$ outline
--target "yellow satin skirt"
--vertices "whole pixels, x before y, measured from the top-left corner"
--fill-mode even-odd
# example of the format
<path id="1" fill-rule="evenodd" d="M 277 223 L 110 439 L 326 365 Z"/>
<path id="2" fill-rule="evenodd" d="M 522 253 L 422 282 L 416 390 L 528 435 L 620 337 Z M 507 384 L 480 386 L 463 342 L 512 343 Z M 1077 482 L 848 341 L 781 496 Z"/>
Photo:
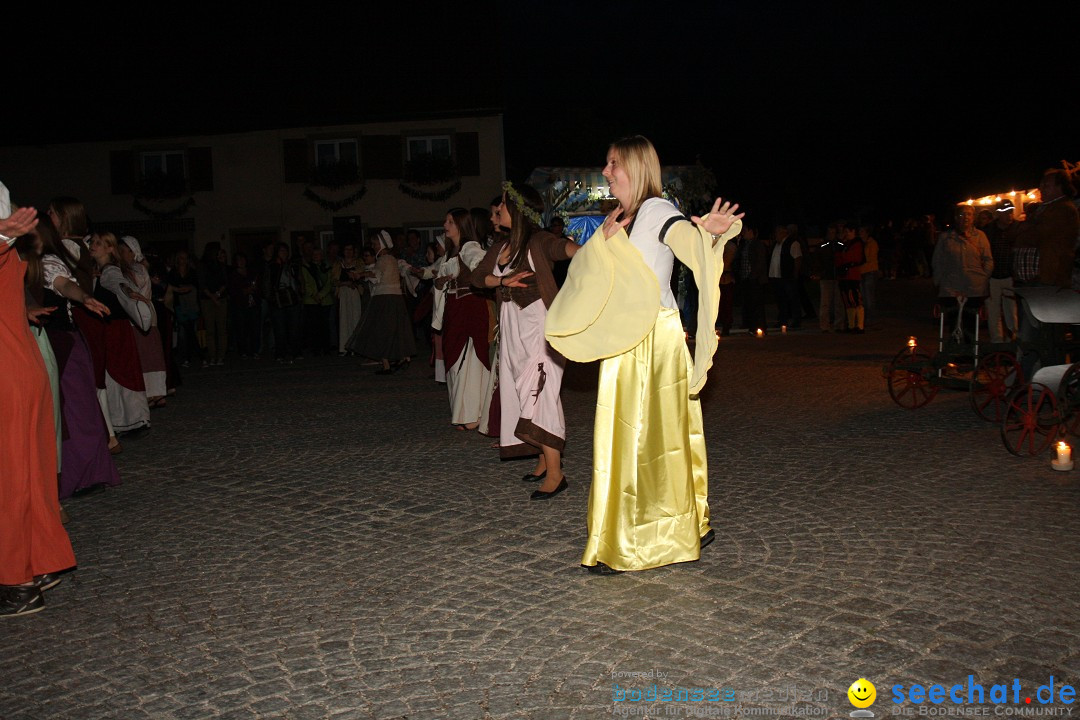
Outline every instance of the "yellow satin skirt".
<path id="1" fill-rule="evenodd" d="M 588 566 L 601 562 L 617 570 L 640 570 L 700 559 L 700 538 L 709 531 L 707 464 L 700 401 L 690 397 L 688 381 L 693 365 L 677 310 L 661 308 L 654 329 L 638 346 L 624 354 L 604 360 L 601 365 L 594 434 L 594 466 L 588 509 L 588 539 L 581 564 Z"/>

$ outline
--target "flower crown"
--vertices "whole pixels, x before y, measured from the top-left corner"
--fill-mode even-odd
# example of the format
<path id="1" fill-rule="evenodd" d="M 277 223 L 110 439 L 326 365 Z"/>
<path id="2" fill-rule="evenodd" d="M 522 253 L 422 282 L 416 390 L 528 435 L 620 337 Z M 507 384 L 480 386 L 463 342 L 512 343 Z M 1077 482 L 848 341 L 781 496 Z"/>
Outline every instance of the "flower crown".
<path id="1" fill-rule="evenodd" d="M 519 192 L 515 189 L 510 181 L 503 181 L 502 188 L 507 195 L 511 198 L 520 212 L 539 228 L 543 228 L 543 223 L 539 214 L 528 206 Z"/>

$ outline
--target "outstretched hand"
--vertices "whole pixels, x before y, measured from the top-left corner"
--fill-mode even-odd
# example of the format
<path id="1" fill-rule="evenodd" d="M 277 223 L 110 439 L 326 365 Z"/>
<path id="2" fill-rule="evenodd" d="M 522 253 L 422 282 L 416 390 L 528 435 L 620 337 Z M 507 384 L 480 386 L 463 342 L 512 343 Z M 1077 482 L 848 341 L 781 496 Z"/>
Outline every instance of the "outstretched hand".
<path id="1" fill-rule="evenodd" d="M 111 313 L 110 309 L 103 303 L 89 296 L 83 303 L 83 306 L 88 310 L 102 317 L 112 314 Z"/>
<path id="2" fill-rule="evenodd" d="M 745 213 L 736 213 L 740 205 L 724 201 L 718 197 L 709 213 L 703 218 L 696 216 L 692 216 L 691 220 L 712 235 L 721 235 L 728 230 L 735 221 L 743 218 Z"/>
<path id="3" fill-rule="evenodd" d="M 41 325 L 57 307 L 35 307 L 33 308 L 27 308 L 26 312 L 28 321 L 32 324 L 37 325 Z"/>
<path id="4" fill-rule="evenodd" d="M 603 228 L 605 239 L 610 239 L 613 235 L 617 233 L 620 228 L 624 229 L 631 223 L 629 218 L 621 220 L 617 219 L 624 213 L 621 204 L 608 215 L 603 224 Z"/>
<path id="5" fill-rule="evenodd" d="M 534 274 L 532 271 L 522 271 L 509 276 L 505 276 L 500 282 L 500 285 L 504 287 L 521 288 L 528 287 L 522 280 Z"/>
<path id="6" fill-rule="evenodd" d="M 37 225 L 37 212 L 35 208 L 31 207 L 24 207 L 13 211 L 7 218 L 0 219 L 0 235 L 15 238 L 27 233 Z"/>

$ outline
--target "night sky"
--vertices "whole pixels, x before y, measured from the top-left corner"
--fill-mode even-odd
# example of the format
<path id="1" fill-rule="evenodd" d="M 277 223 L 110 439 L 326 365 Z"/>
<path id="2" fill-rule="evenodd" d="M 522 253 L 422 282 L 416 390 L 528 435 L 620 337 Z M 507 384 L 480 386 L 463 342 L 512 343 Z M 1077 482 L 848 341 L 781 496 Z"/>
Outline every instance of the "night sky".
<path id="1" fill-rule="evenodd" d="M 1080 84 L 1077 79 L 1080 14 L 1074 2 L 1033 4 L 1027 13 L 971 3 L 570 2 L 397 3 L 391 11 L 361 2 L 313 15 L 268 16 L 232 9 L 206 15 L 183 5 L 168 13 L 148 4 L 144 18 L 112 16 L 100 7 L 43 22 L 38 18 L 8 20 L 26 29 L 8 57 L 9 98 L 20 97 L 24 111 L 5 114 L 5 143 L 51 142 L 335 123 L 473 108 L 499 108 L 505 112 L 507 165 L 511 179 L 523 179 L 535 165 L 601 165 L 609 141 L 632 132 L 651 137 L 664 164 L 693 164 L 698 157 L 718 177 L 720 193 L 742 201 L 751 221 L 817 223 L 843 216 L 879 219 L 904 213 L 938 212 L 969 196 L 1035 184 L 1044 167 L 1080 160 Z"/>

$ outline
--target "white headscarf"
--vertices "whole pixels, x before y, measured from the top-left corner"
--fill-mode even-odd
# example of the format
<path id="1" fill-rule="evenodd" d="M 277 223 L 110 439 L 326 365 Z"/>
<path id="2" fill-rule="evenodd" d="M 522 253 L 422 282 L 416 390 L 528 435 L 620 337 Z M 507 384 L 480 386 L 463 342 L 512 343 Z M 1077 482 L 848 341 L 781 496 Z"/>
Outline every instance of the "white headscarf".
<path id="1" fill-rule="evenodd" d="M 144 259 L 139 241 L 135 238 L 131 236 L 121 236 L 121 241 L 125 243 L 133 253 L 135 263 L 141 262 Z"/>
<path id="2" fill-rule="evenodd" d="M 380 230 L 376 236 L 375 241 L 376 247 L 374 248 L 377 254 L 381 250 L 390 250 L 393 246 L 393 242 L 389 233 L 385 230 Z"/>
<path id="3" fill-rule="evenodd" d="M 10 192 L 4 183 L 0 182 L 0 219 L 8 218 L 11 214 Z"/>

